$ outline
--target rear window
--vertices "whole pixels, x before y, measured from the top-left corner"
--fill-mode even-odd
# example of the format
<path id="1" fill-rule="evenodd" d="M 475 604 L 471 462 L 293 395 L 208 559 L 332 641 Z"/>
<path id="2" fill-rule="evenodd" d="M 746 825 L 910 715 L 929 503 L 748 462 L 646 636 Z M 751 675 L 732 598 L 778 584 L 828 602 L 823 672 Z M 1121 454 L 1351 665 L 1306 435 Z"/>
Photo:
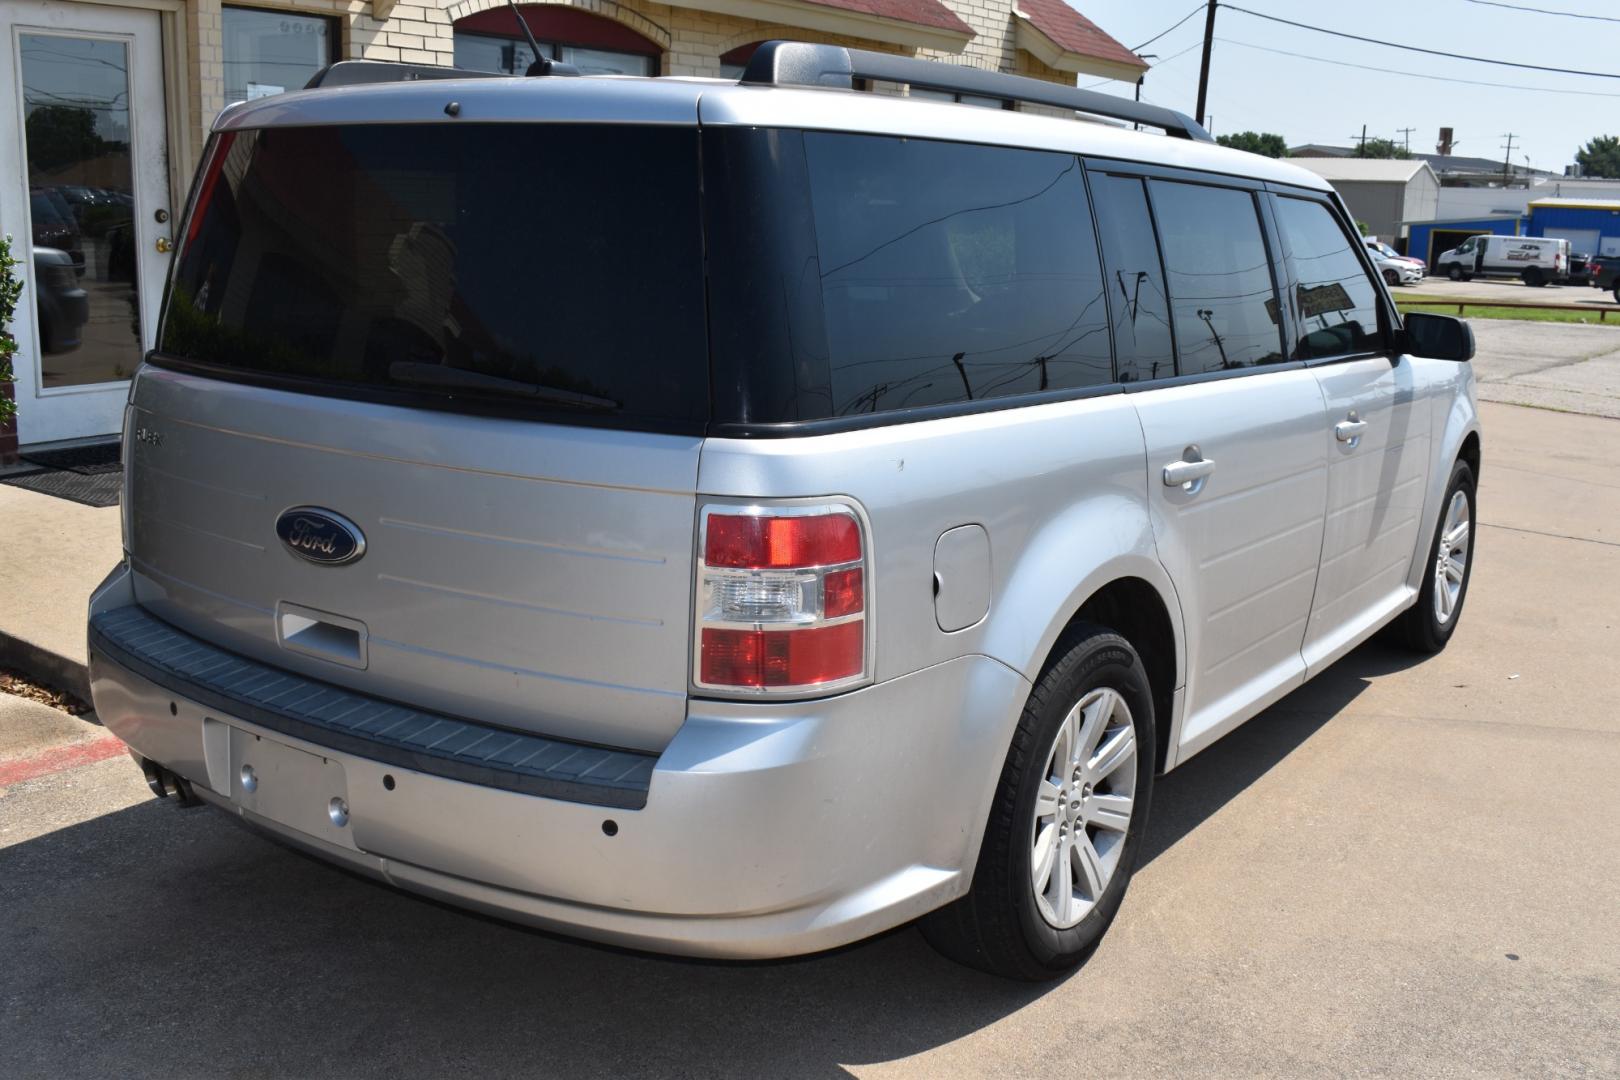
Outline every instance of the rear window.
<path id="1" fill-rule="evenodd" d="M 717 130 L 705 145 L 706 192 L 709 199 L 716 417 L 758 423 L 834 419 L 1100 386 L 1113 382 L 1108 303 L 1080 160 L 1070 154 L 884 136 L 808 132 Z"/>
<path id="2" fill-rule="evenodd" d="M 159 354 L 309 392 L 364 395 L 435 407 L 502 408 L 655 429 L 699 426 L 707 419 L 709 390 L 696 130 L 631 125 L 447 124 L 277 128 L 220 135 L 215 160 L 200 185 L 160 330 Z"/>

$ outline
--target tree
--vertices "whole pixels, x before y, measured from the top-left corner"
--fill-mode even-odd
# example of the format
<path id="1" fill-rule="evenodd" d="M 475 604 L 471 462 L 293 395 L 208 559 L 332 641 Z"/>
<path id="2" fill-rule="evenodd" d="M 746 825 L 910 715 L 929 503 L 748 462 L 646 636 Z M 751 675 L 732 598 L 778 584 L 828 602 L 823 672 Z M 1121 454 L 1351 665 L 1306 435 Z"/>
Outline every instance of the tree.
<path id="1" fill-rule="evenodd" d="M 1589 141 L 1583 149 L 1577 151 L 1575 157 L 1586 176 L 1606 178 L 1620 178 L 1620 136 L 1598 136 Z"/>
<path id="2" fill-rule="evenodd" d="M 1364 141 L 1358 148 L 1355 156 L 1363 158 L 1394 159 L 1411 159 L 1411 153 L 1390 139 L 1376 138 L 1371 138 Z"/>
<path id="3" fill-rule="evenodd" d="M 96 131 L 95 113 L 89 108 L 65 105 L 46 105 L 33 107 L 28 113 L 25 125 L 30 163 L 37 170 L 48 172 L 69 165 L 94 159 L 108 152 L 110 145 Z"/>
<path id="4" fill-rule="evenodd" d="M 1220 145 L 1273 158 L 1285 158 L 1289 156 L 1286 142 L 1281 135 L 1270 133 L 1259 133 L 1252 131 L 1245 131 L 1234 135 L 1222 134 L 1215 139 Z"/>

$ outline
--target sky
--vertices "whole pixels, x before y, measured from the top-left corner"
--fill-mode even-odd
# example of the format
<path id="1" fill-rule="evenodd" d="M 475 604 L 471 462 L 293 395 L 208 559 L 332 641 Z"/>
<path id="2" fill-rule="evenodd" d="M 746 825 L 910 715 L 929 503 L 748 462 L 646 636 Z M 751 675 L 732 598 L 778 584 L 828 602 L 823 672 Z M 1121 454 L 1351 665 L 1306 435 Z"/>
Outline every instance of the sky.
<path id="1" fill-rule="evenodd" d="M 1216 135 L 1249 130 L 1281 133 L 1290 146 L 1306 143 L 1353 146 L 1365 123 L 1368 136 L 1400 140 L 1406 127 L 1412 151 L 1433 153 L 1441 126 L 1455 129 L 1453 154 L 1502 159 L 1506 133 L 1513 132 L 1513 165 L 1561 171 L 1588 140 L 1599 134 L 1620 134 L 1620 21 L 1606 22 L 1505 9 L 1467 0 L 1359 0 L 1354 4 L 1301 0 L 1232 0 L 1242 7 L 1319 27 L 1457 54 L 1617 75 L 1613 78 L 1553 74 L 1404 51 L 1269 22 L 1222 5 L 1217 11 L 1206 119 Z M 1143 100 L 1194 114 L 1205 6 L 1195 0 L 1070 0 L 1071 4 L 1123 45 L 1157 55 L 1142 87 Z M 1502 0 L 1523 6 L 1620 18 L 1620 8 L 1603 0 Z M 1132 84 L 1080 77 L 1079 86 L 1130 96 Z M 1556 90 L 1551 92 L 1437 81 L 1419 75 Z M 1196 8 L 1199 13 L 1168 35 L 1142 45 Z"/>

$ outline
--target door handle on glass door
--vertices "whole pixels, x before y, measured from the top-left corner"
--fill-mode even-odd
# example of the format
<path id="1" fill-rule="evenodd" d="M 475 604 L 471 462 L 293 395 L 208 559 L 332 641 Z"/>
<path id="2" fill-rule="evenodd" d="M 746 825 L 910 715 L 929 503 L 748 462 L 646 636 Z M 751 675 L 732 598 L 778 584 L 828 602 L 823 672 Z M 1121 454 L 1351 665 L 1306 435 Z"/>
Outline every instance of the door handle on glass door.
<path id="1" fill-rule="evenodd" d="M 1168 487 L 1182 487 L 1190 493 L 1195 493 L 1202 488 L 1204 480 L 1215 471 L 1215 461 L 1203 457 L 1200 447 L 1193 445 L 1185 449 L 1182 459 L 1165 465 L 1162 472 L 1163 483 Z"/>

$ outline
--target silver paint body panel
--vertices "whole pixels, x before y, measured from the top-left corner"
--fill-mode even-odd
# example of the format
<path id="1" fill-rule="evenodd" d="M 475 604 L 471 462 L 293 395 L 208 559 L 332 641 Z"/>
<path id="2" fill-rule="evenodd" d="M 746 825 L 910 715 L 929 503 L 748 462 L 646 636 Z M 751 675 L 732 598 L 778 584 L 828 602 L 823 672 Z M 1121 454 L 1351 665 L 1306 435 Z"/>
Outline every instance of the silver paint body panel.
<path id="1" fill-rule="evenodd" d="M 210 713 L 102 660 L 91 674 L 100 717 L 135 750 L 186 775 L 207 798 L 311 850 L 426 894 L 602 940 L 701 955 L 776 956 L 836 946 L 908 920 L 965 893 L 1012 728 L 1059 634 L 1089 597 L 1119 578 L 1139 579 L 1160 599 L 1175 633 L 1167 769 L 1314 675 L 1415 600 L 1450 464 L 1478 423 L 1469 366 L 1402 356 L 1252 370 L 1234 377 L 807 437 L 703 439 L 468 416 L 265 389 L 145 367 L 134 384 L 128 425 L 162 433 L 161 444 L 129 440 L 128 560 L 92 600 L 93 612 L 133 603 L 225 649 L 357 691 L 530 732 L 660 753 L 645 810 L 621 812 L 407 773 L 385 794 L 381 764 L 279 737 L 298 819 L 261 812 L 286 802 L 246 798 L 229 779 L 244 720 Z M 217 130 L 306 123 L 444 122 L 444 102 L 458 100 L 463 120 L 765 125 L 893 133 L 1060 150 L 1326 189 L 1304 170 L 1212 146 L 1024 114 L 820 90 L 776 90 L 699 80 L 493 79 L 360 87 L 282 95 L 226 110 Z M 783 702 L 708 700 L 690 691 L 695 516 L 704 500 L 853 499 L 870 525 L 873 684 L 826 698 Z M 366 555 L 345 567 L 314 566 L 284 550 L 273 533 L 278 513 L 306 503 L 348 516 L 367 536 Z M 363 665 L 333 663 L 278 639 L 277 608 L 351 619 L 366 633 Z M 1161 470 L 1195 443 L 1216 469 L 1196 492 L 1164 485 Z M 352 822 L 335 834 L 304 804 L 341 779 Z M 1369 426 L 1353 447 L 1333 433 L 1352 408 Z"/>

